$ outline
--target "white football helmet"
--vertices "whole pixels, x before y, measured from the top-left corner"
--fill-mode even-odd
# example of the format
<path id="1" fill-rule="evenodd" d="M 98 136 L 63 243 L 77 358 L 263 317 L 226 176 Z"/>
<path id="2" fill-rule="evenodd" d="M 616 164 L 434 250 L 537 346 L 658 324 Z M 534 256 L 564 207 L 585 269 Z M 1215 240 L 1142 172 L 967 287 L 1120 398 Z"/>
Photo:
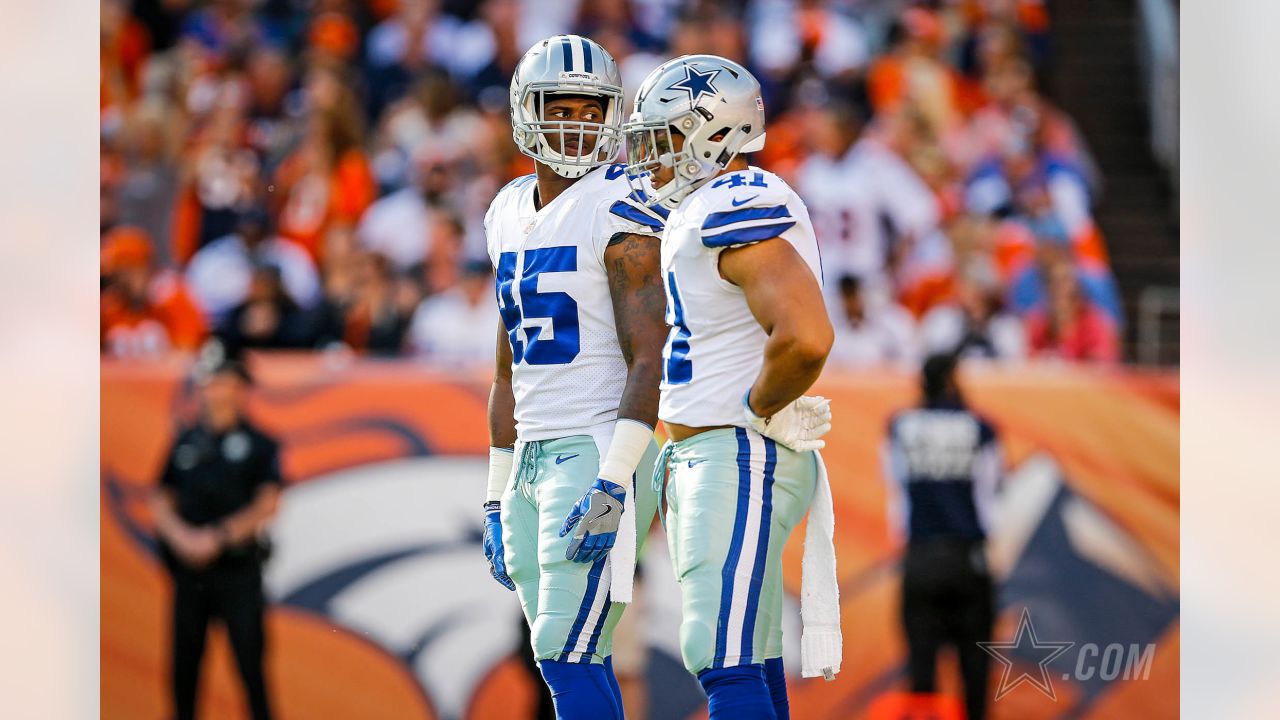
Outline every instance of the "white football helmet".
<path id="1" fill-rule="evenodd" d="M 711 55 L 687 55 L 670 60 L 652 72 L 637 91 L 632 115 L 623 127 L 628 153 L 627 177 L 638 191 L 645 175 L 660 167 L 674 168 L 674 179 L 648 194 L 648 204 L 674 208 L 685 197 L 722 171 L 737 154 L 763 150 L 765 139 L 765 120 L 760 84 L 744 67 L 728 59 Z M 673 152 L 672 132 L 683 135 L 684 143 L 679 152 Z"/>
<path id="2" fill-rule="evenodd" d="M 546 165 L 563 177 L 579 178 L 594 168 L 615 160 L 621 139 L 622 104 L 622 86 L 617 64 L 609 53 L 592 40 L 574 35 L 560 35 L 543 40 L 529 49 L 517 65 L 510 84 L 510 103 L 514 141 L 521 152 Z M 543 120 L 542 113 L 546 98 L 557 95 L 586 95 L 600 97 L 604 105 L 603 123 Z M 564 153 L 553 148 L 564 148 L 566 139 L 576 138 L 579 154 Z M 557 134 L 560 142 L 553 144 L 548 139 Z"/>

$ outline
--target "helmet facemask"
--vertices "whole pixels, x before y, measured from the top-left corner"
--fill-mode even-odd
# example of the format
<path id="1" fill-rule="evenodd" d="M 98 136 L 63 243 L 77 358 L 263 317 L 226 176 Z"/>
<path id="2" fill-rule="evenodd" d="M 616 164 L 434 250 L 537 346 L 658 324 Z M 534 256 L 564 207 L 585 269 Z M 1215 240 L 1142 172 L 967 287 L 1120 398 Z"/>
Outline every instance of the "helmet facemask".
<path id="1" fill-rule="evenodd" d="M 578 178 L 595 168 L 615 160 L 621 140 L 620 106 L 622 101 L 621 87 L 562 81 L 556 82 L 536 82 L 524 87 L 514 107 L 513 136 L 521 151 L 544 164 L 563 177 Z M 565 95 L 588 96 L 600 99 L 603 106 L 602 122 L 590 122 L 546 119 L 543 112 L 548 102 Z M 563 152 L 567 142 L 578 147 L 575 153 Z"/>
<path id="2" fill-rule="evenodd" d="M 627 151 L 627 175 L 634 189 L 641 190 L 640 179 L 646 176 L 653 177 L 655 172 L 664 167 L 674 168 L 672 180 L 648 193 L 647 205 L 660 204 L 672 209 L 688 195 L 713 178 L 730 163 L 739 151 L 734 149 L 740 136 L 750 134 L 750 126 L 735 128 L 721 127 L 704 116 L 705 111 L 696 107 L 671 119 L 643 120 L 638 112 L 623 127 Z M 685 140 L 678 151 L 674 150 L 677 133 Z"/>

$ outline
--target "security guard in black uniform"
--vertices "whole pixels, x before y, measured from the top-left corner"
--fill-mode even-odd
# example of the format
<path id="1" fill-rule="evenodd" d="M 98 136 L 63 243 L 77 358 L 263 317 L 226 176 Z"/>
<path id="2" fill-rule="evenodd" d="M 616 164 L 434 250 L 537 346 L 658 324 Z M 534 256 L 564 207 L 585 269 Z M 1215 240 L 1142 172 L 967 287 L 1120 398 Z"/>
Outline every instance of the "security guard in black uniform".
<path id="1" fill-rule="evenodd" d="M 220 619 L 226 627 L 254 720 L 270 718 L 263 668 L 265 603 L 261 581 L 265 550 L 258 533 L 275 512 L 281 483 L 277 442 L 248 421 L 244 412 L 251 379 L 242 363 L 223 360 L 198 375 L 202 415 L 196 424 L 180 432 L 171 447 L 153 503 L 160 545 L 173 579 L 172 687 L 175 716 L 180 720 L 194 718 L 200 664 L 210 620 Z"/>
<path id="2" fill-rule="evenodd" d="M 959 657 L 968 719 L 981 720 L 985 715 L 989 658 L 977 643 L 990 639 L 994 615 L 994 590 L 985 559 L 985 540 L 991 528 L 992 505 L 1003 473 L 1000 449 L 994 427 L 966 407 L 955 380 L 955 355 L 930 356 L 923 368 L 923 401 L 919 407 L 899 413 L 890 421 L 886 457 L 890 484 L 891 520 L 907 532 L 901 610 L 908 647 L 912 693 L 934 693 L 936 685 L 936 657 L 943 644 L 953 644 Z"/>

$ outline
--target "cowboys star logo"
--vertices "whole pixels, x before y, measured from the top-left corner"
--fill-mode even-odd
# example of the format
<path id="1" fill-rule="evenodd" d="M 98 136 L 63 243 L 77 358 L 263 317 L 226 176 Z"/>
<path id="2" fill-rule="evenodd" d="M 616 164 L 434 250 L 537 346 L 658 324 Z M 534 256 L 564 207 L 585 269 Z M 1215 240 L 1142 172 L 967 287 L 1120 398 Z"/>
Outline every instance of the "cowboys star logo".
<path id="1" fill-rule="evenodd" d="M 997 702 L 1010 691 L 1026 681 L 1052 700 L 1056 701 L 1056 695 L 1049 676 L 1048 664 L 1073 646 L 1074 642 L 1056 642 L 1040 641 L 1031 622 L 1029 608 L 1023 608 L 1013 642 L 986 641 L 977 643 L 982 650 L 1001 663 L 1002 671 L 1000 683 L 994 698 Z M 1013 652 L 1034 657 L 1037 669 L 1034 674 L 1025 670 L 1014 672 L 1015 662 Z"/>
<path id="2" fill-rule="evenodd" d="M 713 82 L 722 69 L 716 68 L 703 73 L 690 65 L 684 66 L 685 76 L 668 87 L 669 90 L 683 90 L 689 94 L 691 103 L 696 104 L 703 95 L 714 96 L 718 91 Z"/>

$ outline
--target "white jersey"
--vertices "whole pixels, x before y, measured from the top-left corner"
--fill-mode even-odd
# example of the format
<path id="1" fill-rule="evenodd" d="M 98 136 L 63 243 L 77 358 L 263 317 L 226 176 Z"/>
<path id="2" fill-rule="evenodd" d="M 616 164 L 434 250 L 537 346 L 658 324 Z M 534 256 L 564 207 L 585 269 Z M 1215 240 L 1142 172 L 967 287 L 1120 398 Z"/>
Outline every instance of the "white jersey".
<path id="1" fill-rule="evenodd" d="M 894 235 L 910 235 L 920 239 L 938 225 L 937 202 L 926 184 L 899 156 L 877 140 L 866 138 L 853 145 L 839 160 L 814 154 L 802 164 L 797 173 L 797 186 L 808 204 L 822 251 L 828 300 L 838 299 L 838 280 L 845 275 L 857 275 L 872 294 L 885 295 L 890 291 L 886 265 Z"/>
<path id="2" fill-rule="evenodd" d="M 690 194 L 666 219 L 661 255 L 663 278 L 667 293 L 667 323 L 672 325 L 665 348 L 659 419 L 694 427 L 746 424 L 741 401 L 761 370 L 767 334 L 751 313 L 743 291 L 719 275 L 720 251 L 777 237 L 792 244 L 820 283 L 822 275 L 821 260 L 811 221 L 803 201 L 780 177 L 752 166 L 746 170 L 724 174 Z"/>
<path id="3" fill-rule="evenodd" d="M 627 373 L 615 326 L 612 301 L 603 255 L 611 237 L 618 233 L 659 234 L 661 220 L 628 198 L 631 191 L 621 164 L 592 170 L 550 203 L 537 210 L 534 205 L 535 175 L 519 177 L 498 192 L 484 219 L 487 249 L 495 270 L 499 311 L 512 351 L 512 377 L 517 435 L 523 441 L 543 440 L 590 433 L 593 427 L 615 420 Z"/>

